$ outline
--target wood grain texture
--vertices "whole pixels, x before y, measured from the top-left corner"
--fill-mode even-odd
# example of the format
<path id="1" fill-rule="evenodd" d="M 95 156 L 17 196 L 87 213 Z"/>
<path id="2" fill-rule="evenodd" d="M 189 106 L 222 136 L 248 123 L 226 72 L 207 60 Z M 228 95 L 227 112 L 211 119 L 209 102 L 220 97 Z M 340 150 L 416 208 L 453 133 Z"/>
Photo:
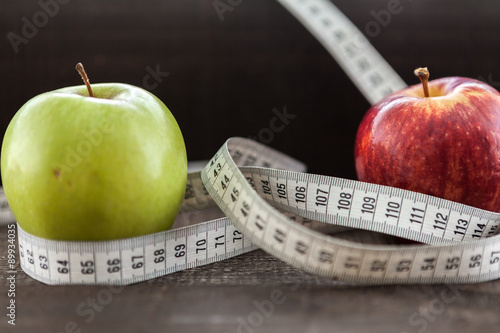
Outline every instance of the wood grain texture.
<path id="1" fill-rule="evenodd" d="M 321 278 L 291 267 L 259 249 L 244 255 L 205 266 L 187 270 L 144 282 L 124 287 L 90 286 L 49 286 L 33 280 L 18 268 L 16 276 L 16 327 L 10 327 L 3 312 L 0 327 L 2 332 L 65 332 L 65 327 L 86 332 L 289 332 L 459 332 L 498 332 L 500 325 L 500 281 L 466 285 L 356 286 Z M 6 313 L 7 299 L 7 228 L 0 228 L 0 269 L 2 302 L 1 307 Z"/>

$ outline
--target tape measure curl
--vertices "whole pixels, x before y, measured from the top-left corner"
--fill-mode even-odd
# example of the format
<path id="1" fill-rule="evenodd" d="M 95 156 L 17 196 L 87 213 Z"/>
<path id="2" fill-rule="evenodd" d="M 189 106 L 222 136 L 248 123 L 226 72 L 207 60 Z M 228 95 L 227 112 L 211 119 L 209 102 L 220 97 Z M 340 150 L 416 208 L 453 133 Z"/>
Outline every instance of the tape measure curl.
<path id="1" fill-rule="evenodd" d="M 438 198 L 398 189 L 337 178 L 272 169 L 257 168 L 239 169 L 231 157 L 230 150 L 237 150 L 243 156 L 256 154 L 251 144 L 244 144 L 244 149 L 237 149 L 244 139 L 233 138 L 227 141 L 202 172 L 202 180 L 213 199 L 234 224 L 256 245 L 285 262 L 315 274 L 340 280 L 362 284 L 453 283 L 464 283 L 479 282 L 498 278 L 500 274 L 500 236 L 496 235 L 499 229 L 500 215 Z M 429 240 L 436 245 L 392 246 L 374 246 L 356 243 L 330 237 L 292 222 L 270 205 L 268 201 L 299 215 L 325 222 L 385 232 L 419 241 Z"/>

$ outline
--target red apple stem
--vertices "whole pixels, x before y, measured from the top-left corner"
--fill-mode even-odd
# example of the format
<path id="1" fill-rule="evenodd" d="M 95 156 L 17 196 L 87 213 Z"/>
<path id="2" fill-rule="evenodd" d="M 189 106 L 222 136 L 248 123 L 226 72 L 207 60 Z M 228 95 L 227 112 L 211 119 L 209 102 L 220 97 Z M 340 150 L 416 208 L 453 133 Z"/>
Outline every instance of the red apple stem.
<path id="1" fill-rule="evenodd" d="M 86 72 L 85 71 L 83 64 L 79 62 L 76 66 L 75 69 L 78 71 L 82 78 L 87 88 L 90 97 L 94 97 L 90 83 L 89 79 Z"/>
<path id="2" fill-rule="evenodd" d="M 429 97 L 428 81 L 430 74 L 426 66 L 422 68 L 419 68 L 415 69 L 414 73 L 420 80 L 423 86 L 424 94 L 425 97 Z"/>

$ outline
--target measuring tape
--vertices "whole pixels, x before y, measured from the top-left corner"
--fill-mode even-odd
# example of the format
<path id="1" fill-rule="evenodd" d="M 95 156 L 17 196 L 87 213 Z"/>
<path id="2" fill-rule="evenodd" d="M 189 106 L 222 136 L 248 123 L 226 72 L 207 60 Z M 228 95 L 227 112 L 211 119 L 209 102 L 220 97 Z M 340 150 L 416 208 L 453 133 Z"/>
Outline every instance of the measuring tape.
<path id="1" fill-rule="evenodd" d="M 109 241 L 81 242 L 47 240 L 28 234 L 19 225 L 17 229 L 21 266 L 28 275 L 47 284 L 107 284 L 126 285 L 222 260 L 260 248 L 294 266 L 312 273 L 338 280 L 361 284 L 464 283 L 485 281 L 500 278 L 500 215 L 438 198 L 394 188 L 350 180 L 304 173 L 305 165 L 275 150 L 248 139 L 230 138 L 201 171 L 189 174 L 182 210 L 173 230 L 132 238 Z M 375 103 L 386 94 L 404 88 L 405 84 L 369 43 L 358 29 L 329 1 L 311 0 L 278 0 L 304 24 L 335 58 L 370 102 Z M 405 238 L 432 245 L 375 245 L 351 241 L 328 235 L 313 228 L 318 223 L 363 229 Z M 5 223 L 14 220 L 5 198 L 0 191 L 0 220 Z M 200 212 L 200 216 L 226 216 L 207 222 L 200 222 L 184 216 Z"/>
<path id="2" fill-rule="evenodd" d="M 277 0 L 296 17 L 327 50 L 370 103 L 374 104 L 389 94 L 405 88 L 406 84 L 370 43 L 360 30 L 329 0 Z"/>

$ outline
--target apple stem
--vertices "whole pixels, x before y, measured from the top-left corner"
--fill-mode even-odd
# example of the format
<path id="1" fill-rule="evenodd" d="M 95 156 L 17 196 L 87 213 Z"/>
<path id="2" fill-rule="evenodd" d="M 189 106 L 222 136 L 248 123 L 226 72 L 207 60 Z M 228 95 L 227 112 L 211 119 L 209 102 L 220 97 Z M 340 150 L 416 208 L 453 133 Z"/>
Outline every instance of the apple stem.
<path id="1" fill-rule="evenodd" d="M 423 86 L 424 94 L 425 97 L 429 97 L 428 81 L 430 74 L 426 66 L 422 68 L 419 68 L 415 69 L 414 73 L 420 80 Z"/>
<path id="2" fill-rule="evenodd" d="M 89 79 L 86 72 L 85 71 L 83 64 L 79 62 L 76 66 L 75 69 L 78 71 L 82 78 L 87 88 L 90 97 L 94 97 L 90 83 Z"/>

